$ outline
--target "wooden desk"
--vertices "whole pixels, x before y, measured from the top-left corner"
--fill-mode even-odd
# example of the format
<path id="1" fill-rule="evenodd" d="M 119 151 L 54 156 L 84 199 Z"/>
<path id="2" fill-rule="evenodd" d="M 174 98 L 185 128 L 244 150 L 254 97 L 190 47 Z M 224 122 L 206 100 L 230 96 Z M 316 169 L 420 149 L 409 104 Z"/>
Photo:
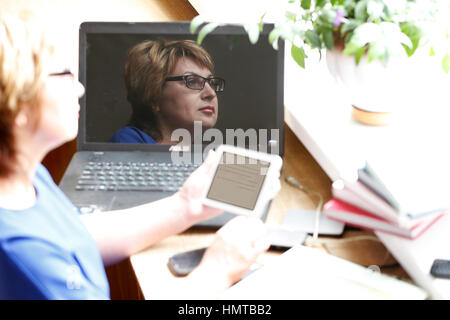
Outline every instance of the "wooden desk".
<path id="1" fill-rule="evenodd" d="M 315 209 L 317 199 L 313 199 L 307 194 L 287 184 L 284 179 L 287 176 L 293 176 L 309 189 L 321 192 L 327 201 L 331 196 L 330 188 L 332 182 L 290 129 L 286 125 L 285 136 L 285 148 L 284 163 L 281 176 L 282 187 L 280 192 L 272 202 L 266 223 L 268 225 L 279 224 L 283 219 L 285 213 L 291 209 L 308 210 Z M 179 235 L 172 236 L 144 251 L 131 257 L 130 261 L 138 283 L 145 299 L 169 299 L 179 280 L 171 274 L 167 266 L 168 258 L 176 253 L 207 246 L 212 240 L 214 232 L 210 231 L 191 229 Z M 346 228 L 343 236 L 338 238 L 328 237 L 320 237 L 322 245 L 318 248 L 340 257 L 365 266 L 375 265 L 381 267 L 381 272 L 392 275 L 404 280 L 410 280 L 408 276 L 390 255 L 386 249 L 375 237 L 373 233 L 355 229 Z M 281 252 L 270 251 L 261 258 L 260 263 L 265 263 L 277 257 Z M 360 236 L 370 236 L 361 239 Z"/>

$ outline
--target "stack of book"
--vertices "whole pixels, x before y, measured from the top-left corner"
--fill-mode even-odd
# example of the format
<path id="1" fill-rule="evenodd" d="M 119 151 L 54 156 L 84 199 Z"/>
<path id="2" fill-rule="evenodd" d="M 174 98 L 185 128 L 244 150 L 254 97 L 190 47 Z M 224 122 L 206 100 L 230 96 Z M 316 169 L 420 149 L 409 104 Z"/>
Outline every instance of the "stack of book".
<path id="1" fill-rule="evenodd" d="M 417 238 L 427 230 L 450 209 L 450 196 L 444 197 L 432 193 L 427 195 L 427 189 L 416 185 L 414 179 L 393 179 L 391 175 L 380 176 L 380 171 L 376 171 L 366 163 L 357 170 L 355 175 L 335 181 L 332 185 L 332 192 L 333 198 L 324 205 L 324 215 L 328 218 L 353 226 L 374 231 L 380 231 L 411 239 Z M 420 189 L 420 193 L 410 191 Z"/>

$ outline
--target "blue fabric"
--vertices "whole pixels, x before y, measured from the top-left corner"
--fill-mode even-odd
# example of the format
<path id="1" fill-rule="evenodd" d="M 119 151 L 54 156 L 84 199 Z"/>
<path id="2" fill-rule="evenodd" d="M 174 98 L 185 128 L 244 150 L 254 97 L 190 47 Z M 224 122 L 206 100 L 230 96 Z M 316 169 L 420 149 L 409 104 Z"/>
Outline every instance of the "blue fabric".
<path id="1" fill-rule="evenodd" d="M 110 138 L 110 142 L 121 143 L 138 143 L 157 144 L 157 142 L 150 136 L 141 130 L 135 127 L 129 126 L 127 126 L 115 132 L 111 139 Z"/>
<path id="2" fill-rule="evenodd" d="M 104 268 L 97 245 L 81 221 L 79 211 L 54 183 L 44 166 L 39 165 L 33 181 L 37 194 L 37 199 L 35 205 L 25 210 L 11 210 L 0 208 L 0 299 L 110 299 L 109 288 Z"/>

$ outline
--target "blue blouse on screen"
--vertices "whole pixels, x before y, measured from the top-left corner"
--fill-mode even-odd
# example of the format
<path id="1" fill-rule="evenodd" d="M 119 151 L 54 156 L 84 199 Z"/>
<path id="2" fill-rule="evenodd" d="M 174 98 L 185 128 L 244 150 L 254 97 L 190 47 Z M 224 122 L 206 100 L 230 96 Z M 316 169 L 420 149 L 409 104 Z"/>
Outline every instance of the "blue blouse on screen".
<path id="1" fill-rule="evenodd" d="M 36 203 L 30 208 L 23 210 L 11 210 L 0 208 L 0 299 L 110 299 L 109 287 L 98 247 L 80 219 L 80 212 L 54 183 L 45 167 L 39 165 L 33 181 L 37 195 Z"/>
<path id="2" fill-rule="evenodd" d="M 157 142 L 150 136 L 141 130 L 135 127 L 129 126 L 127 126 L 115 132 L 109 142 L 122 143 L 138 143 L 157 144 Z"/>

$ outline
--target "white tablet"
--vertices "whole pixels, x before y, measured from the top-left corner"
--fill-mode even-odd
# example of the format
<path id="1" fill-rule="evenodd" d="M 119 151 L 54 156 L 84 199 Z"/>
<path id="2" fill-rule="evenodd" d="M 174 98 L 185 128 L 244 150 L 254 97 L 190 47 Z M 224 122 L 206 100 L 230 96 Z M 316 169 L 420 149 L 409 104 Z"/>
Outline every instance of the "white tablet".
<path id="1" fill-rule="evenodd" d="M 245 215 L 255 215 L 260 216 L 268 202 L 276 195 L 280 188 L 279 176 L 282 165 L 282 160 L 279 156 L 226 145 L 222 145 L 217 148 L 218 160 L 215 165 L 213 177 L 206 190 L 203 200 L 203 204 L 213 207 L 220 208 L 228 212 Z"/>

